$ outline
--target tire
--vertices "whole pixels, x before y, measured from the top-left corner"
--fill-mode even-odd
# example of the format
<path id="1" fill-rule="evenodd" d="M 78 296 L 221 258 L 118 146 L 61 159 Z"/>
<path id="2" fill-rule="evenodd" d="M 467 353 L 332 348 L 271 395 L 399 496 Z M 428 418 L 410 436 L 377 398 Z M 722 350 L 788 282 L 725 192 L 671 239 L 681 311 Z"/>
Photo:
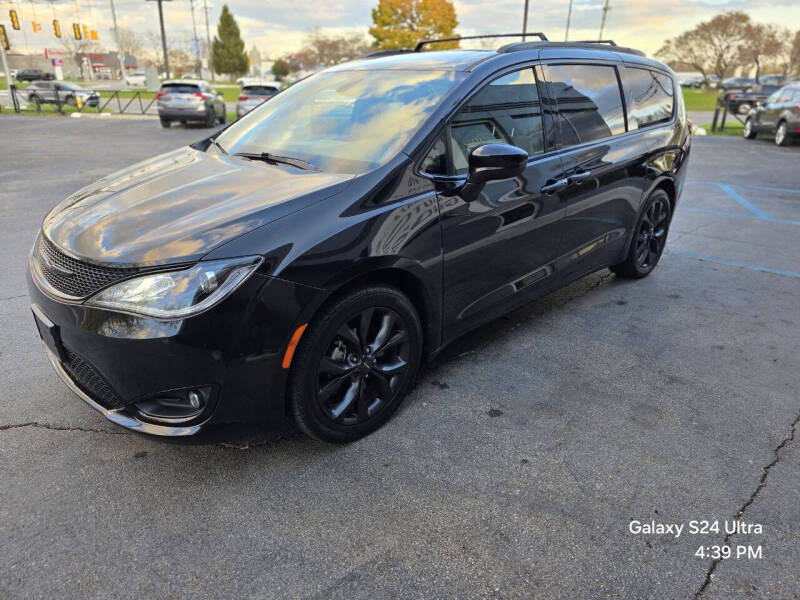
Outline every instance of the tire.
<path id="1" fill-rule="evenodd" d="M 206 127 L 214 127 L 216 123 L 217 118 L 213 107 L 209 107 L 205 123 Z"/>
<path id="2" fill-rule="evenodd" d="M 163 128 L 170 128 L 172 123 L 171 121 L 163 118 L 160 118 L 160 123 Z"/>
<path id="3" fill-rule="evenodd" d="M 225 125 L 227 121 L 227 115 L 225 110 L 223 110 L 223 112 L 221 116 L 220 117 L 219 121 L 221 125 Z"/>
<path id="4" fill-rule="evenodd" d="M 781 146 L 789 146 L 791 143 L 791 136 L 788 131 L 788 127 L 786 121 L 780 121 L 776 129 L 775 136 L 774 140 L 776 145 Z"/>
<path id="5" fill-rule="evenodd" d="M 73 107 L 77 105 L 76 99 L 75 96 L 70 95 L 66 98 L 64 103 L 68 106 Z"/>
<path id="6" fill-rule="evenodd" d="M 413 305 L 405 295 L 395 288 L 383 285 L 371 285 L 356 289 L 338 298 L 322 309 L 305 331 L 292 362 L 289 380 L 289 409 L 298 427 L 309 436 L 326 442 L 337 443 L 353 441 L 367 435 L 382 426 L 392 415 L 413 386 L 422 356 L 423 339 L 420 319 Z"/>
<path id="7" fill-rule="evenodd" d="M 744 125 L 743 130 L 743 138 L 750 140 L 756 138 L 757 134 L 753 126 L 752 118 L 747 118 Z"/>
<path id="8" fill-rule="evenodd" d="M 627 255 L 624 261 L 610 267 L 613 272 L 619 276 L 625 278 L 637 279 L 647 276 L 656 266 L 665 246 L 671 217 L 670 199 L 664 190 L 657 189 L 647 199 L 637 220 L 633 235 Z"/>

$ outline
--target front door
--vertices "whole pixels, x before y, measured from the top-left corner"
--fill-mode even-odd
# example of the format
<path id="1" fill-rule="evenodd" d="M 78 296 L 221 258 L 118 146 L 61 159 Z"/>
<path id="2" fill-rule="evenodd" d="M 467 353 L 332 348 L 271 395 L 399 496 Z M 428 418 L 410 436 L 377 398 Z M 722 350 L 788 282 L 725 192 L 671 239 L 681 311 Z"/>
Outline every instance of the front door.
<path id="1" fill-rule="evenodd" d="M 541 105 L 534 70 L 528 67 L 499 77 L 480 89 L 452 119 L 430 156 L 438 155 L 443 158 L 425 161 L 431 169 L 447 170 L 449 176 L 467 176 L 469 152 L 484 143 L 500 142 L 517 146 L 529 153 L 529 163 L 522 175 L 515 178 L 488 182 L 475 200 L 467 201 L 457 194 L 439 196 L 443 240 L 444 316 L 444 332 L 447 339 L 452 339 L 481 322 L 498 315 L 533 295 L 553 272 L 552 265 L 559 243 L 564 206 L 556 190 L 547 194 L 547 186 L 563 178 L 563 169 L 559 157 L 552 152 L 546 153 Z"/>

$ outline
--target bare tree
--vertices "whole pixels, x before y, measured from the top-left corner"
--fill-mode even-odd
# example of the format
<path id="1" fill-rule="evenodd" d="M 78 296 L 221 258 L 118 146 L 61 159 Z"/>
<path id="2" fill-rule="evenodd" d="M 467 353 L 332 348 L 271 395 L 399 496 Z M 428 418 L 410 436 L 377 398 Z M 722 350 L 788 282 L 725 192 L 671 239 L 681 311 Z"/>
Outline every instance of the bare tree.
<path id="1" fill-rule="evenodd" d="M 323 34 L 316 30 L 312 30 L 307 36 L 304 46 L 299 51 L 283 56 L 284 60 L 292 71 L 307 70 L 330 66 L 360 57 L 370 52 L 372 47 L 363 35 L 357 34 L 346 36 L 331 36 Z"/>
<path id="2" fill-rule="evenodd" d="M 135 32 L 129 29 L 119 28 L 118 31 L 118 44 L 119 50 L 125 54 L 129 54 L 135 56 L 142 53 L 143 47 L 143 42 L 141 37 Z"/>
<path id="3" fill-rule="evenodd" d="M 725 78 L 739 62 L 741 58 L 741 48 L 747 38 L 748 28 L 751 24 L 750 16 L 736 10 L 718 15 L 677 37 L 667 41 L 657 54 L 661 58 L 670 62 L 685 62 L 691 64 L 705 76 L 708 72 L 715 74 L 721 79 Z"/>
<path id="4" fill-rule="evenodd" d="M 783 43 L 779 38 L 780 32 L 776 25 L 748 24 L 745 31 L 745 38 L 739 49 L 741 62 L 746 65 L 754 65 L 756 70 L 755 75 L 756 82 L 759 82 L 763 67 L 765 62 L 780 53 Z"/>

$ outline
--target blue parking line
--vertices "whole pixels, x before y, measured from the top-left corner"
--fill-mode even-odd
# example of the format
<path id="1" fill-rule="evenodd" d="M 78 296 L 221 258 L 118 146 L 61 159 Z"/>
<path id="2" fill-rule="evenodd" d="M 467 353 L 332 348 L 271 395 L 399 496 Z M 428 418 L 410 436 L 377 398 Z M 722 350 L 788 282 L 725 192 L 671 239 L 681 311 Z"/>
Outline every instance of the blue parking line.
<path id="1" fill-rule="evenodd" d="M 792 188 L 788 188 L 742 183 L 733 184 L 739 187 L 781 193 L 800 195 L 800 189 Z M 703 180 L 690 180 L 686 182 L 688 183 L 712 185 L 719 185 L 719 182 Z"/>
<path id="2" fill-rule="evenodd" d="M 678 208 L 681 212 L 685 211 L 711 215 L 731 217 L 752 220 L 766 221 L 768 222 L 784 224 L 795 226 L 800 226 L 800 221 L 793 221 L 771 217 L 768 219 L 764 219 L 750 215 L 702 208 L 689 206 L 683 206 Z"/>
<path id="3" fill-rule="evenodd" d="M 772 220 L 772 217 L 766 212 L 755 206 L 733 189 L 730 185 L 722 183 L 716 183 L 716 186 L 746 209 L 759 218 L 766 220 Z"/>
<path id="4" fill-rule="evenodd" d="M 668 254 L 685 257 L 697 260 L 700 260 L 742 268 L 790 277 L 800 279 L 800 273 L 791 271 L 771 268 L 759 265 L 730 260 L 722 258 L 710 256 L 687 252 L 665 249 L 664 253 Z"/>

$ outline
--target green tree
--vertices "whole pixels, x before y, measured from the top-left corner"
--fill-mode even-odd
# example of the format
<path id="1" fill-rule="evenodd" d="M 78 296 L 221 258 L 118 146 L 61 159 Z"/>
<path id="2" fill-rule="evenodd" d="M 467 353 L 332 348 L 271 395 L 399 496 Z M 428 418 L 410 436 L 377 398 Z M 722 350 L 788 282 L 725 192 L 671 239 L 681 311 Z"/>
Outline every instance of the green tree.
<path id="1" fill-rule="evenodd" d="M 241 37 L 239 28 L 227 5 L 223 5 L 219 21 L 217 34 L 212 43 L 212 59 L 214 71 L 219 74 L 241 75 L 247 72 L 249 65 L 244 43 Z"/>
<path id="2" fill-rule="evenodd" d="M 374 25 L 368 32 L 375 38 L 375 45 L 381 49 L 389 49 L 410 48 L 423 39 L 432 39 L 454 37 L 454 30 L 458 25 L 458 21 L 453 3 L 448 0 L 379 0 L 377 7 L 372 9 L 372 18 Z M 438 44 L 433 47 L 439 49 L 458 47 L 458 42 L 446 44 Z"/>
<path id="3" fill-rule="evenodd" d="M 279 58 L 273 63 L 272 68 L 272 73 L 276 79 L 276 80 L 280 81 L 290 73 L 290 69 L 288 64 L 284 60 Z"/>

